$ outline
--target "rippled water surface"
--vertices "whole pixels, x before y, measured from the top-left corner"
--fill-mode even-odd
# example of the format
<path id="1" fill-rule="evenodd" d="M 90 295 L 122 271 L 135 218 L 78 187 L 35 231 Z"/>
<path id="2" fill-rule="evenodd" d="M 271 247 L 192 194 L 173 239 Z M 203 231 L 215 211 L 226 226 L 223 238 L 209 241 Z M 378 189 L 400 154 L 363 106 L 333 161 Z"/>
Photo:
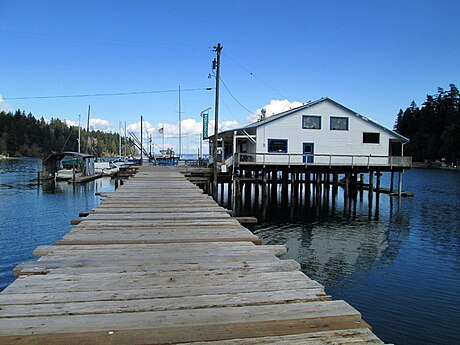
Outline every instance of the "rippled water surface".
<path id="1" fill-rule="evenodd" d="M 378 336 L 387 343 L 402 344 L 432 344 L 455 345 L 460 343 L 460 172 L 456 171 L 414 169 L 403 174 L 404 190 L 415 192 L 415 197 L 398 199 L 381 194 L 378 201 L 374 196 L 371 209 L 366 191 L 346 206 L 341 189 L 335 196 L 331 192 L 328 199 L 302 195 L 296 200 L 290 196 L 283 202 L 272 200 L 264 211 L 254 199 L 242 209 L 242 213 L 258 215 L 262 221 L 250 229 L 262 238 L 265 244 L 286 244 L 290 250 L 284 257 L 297 260 L 307 275 L 325 285 L 327 293 L 335 299 L 344 299 L 360 311 Z M 389 176 L 383 175 L 383 186 L 387 187 Z"/>
<path id="2" fill-rule="evenodd" d="M 95 196 L 95 192 L 114 190 L 114 184 L 108 177 L 84 184 L 73 185 L 66 182 L 55 183 L 54 181 L 44 183 L 38 187 L 36 182 L 37 170 L 42 161 L 35 159 L 8 159 L 0 161 L 0 291 L 13 281 L 12 269 L 19 263 L 33 259 L 32 252 L 37 246 L 51 244 L 62 238 L 71 229 L 70 220 L 78 217 L 80 211 L 87 211 L 99 204 L 99 197 Z"/>

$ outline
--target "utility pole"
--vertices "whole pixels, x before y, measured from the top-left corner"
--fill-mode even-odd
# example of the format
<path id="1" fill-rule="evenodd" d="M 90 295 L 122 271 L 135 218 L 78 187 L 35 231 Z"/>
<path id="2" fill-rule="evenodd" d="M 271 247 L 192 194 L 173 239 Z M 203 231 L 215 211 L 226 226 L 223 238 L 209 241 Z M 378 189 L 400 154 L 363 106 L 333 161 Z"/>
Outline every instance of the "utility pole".
<path id="1" fill-rule="evenodd" d="M 220 70 L 220 59 L 222 47 L 220 43 L 219 43 L 214 47 L 217 57 L 213 62 L 213 69 L 216 68 L 216 82 L 215 105 L 215 120 L 214 129 L 213 152 L 213 183 L 212 194 L 215 201 L 217 202 L 217 190 L 218 186 L 217 179 L 218 172 L 217 161 L 217 153 L 218 143 L 217 145 L 218 137 L 218 125 L 219 103 L 219 92 Z"/>
<path id="2" fill-rule="evenodd" d="M 178 152 L 179 160 L 180 160 L 182 148 L 181 137 L 181 88 L 179 84 L 179 86 L 178 92 L 179 98 L 178 102 L 179 101 L 178 105 L 179 107 L 179 143 Z"/>

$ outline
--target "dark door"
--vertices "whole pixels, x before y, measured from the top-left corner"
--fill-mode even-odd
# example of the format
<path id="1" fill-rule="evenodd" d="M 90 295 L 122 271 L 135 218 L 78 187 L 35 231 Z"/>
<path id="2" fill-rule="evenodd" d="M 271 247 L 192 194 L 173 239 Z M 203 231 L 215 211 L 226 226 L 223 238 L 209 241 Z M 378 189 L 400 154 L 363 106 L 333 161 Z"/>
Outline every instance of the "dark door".
<path id="1" fill-rule="evenodd" d="M 303 158 L 303 162 L 306 163 L 313 163 L 314 161 L 314 156 L 313 158 L 314 150 L 314 143 L 303 143 L 303 154 L 304 154 Z M 308 155 L 310 156 L 307 156 Z"/>

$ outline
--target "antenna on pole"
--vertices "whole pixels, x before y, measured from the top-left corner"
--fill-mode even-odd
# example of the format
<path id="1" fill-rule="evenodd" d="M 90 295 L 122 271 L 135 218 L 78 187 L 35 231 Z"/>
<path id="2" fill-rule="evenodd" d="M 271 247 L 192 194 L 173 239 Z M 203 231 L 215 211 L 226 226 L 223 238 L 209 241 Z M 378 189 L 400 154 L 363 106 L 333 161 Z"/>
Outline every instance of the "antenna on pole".
<path id="1" fill-rule="evenodd" d="M 213 69 L 216 69 L 216 77 L 215 110 L 214 138 L 213 143 L 213 185 L 212 192 L 214 200 L 217 201 L 217 190 L 218 186 L 217 179 L 218 172 L 217 165 L 217 150 L 218 144 L 217 146 L 218 136 L 218 125 L 219 103 L 219 92 L 220 70 L 220 60 L 222 47 L 220 43 L 219 43 L 213 48 L 217 55 L 215 60 L 213 60 Z"/>

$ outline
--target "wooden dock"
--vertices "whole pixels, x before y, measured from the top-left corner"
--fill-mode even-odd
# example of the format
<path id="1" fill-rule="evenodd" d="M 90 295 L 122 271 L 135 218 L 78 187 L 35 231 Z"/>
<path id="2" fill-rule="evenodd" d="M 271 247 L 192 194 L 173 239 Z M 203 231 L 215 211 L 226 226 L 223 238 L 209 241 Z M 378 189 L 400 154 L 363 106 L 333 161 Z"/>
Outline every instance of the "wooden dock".
<path id="1" fill-rule="evenodd" d="M 129 180 L 114 193 L 102 194 L 103 201 L 63 238 L 54 245 L 38 247 L 34 252 L 39 261 L 20 264 L 14 271 L 18 278 L 0 294 L 0 344 L 227 344 L 383 344 L 370 330 L 358 311 L 343 301 L 332 301 L 320 284 L 303 274 L 298 263 L 291 260 L 281 260 L 276 256 L 285 252 L 284 247 L 259 245 L 260 240 L 182 175 L 167 168 L 142 167 L 136 176 Z"/>

